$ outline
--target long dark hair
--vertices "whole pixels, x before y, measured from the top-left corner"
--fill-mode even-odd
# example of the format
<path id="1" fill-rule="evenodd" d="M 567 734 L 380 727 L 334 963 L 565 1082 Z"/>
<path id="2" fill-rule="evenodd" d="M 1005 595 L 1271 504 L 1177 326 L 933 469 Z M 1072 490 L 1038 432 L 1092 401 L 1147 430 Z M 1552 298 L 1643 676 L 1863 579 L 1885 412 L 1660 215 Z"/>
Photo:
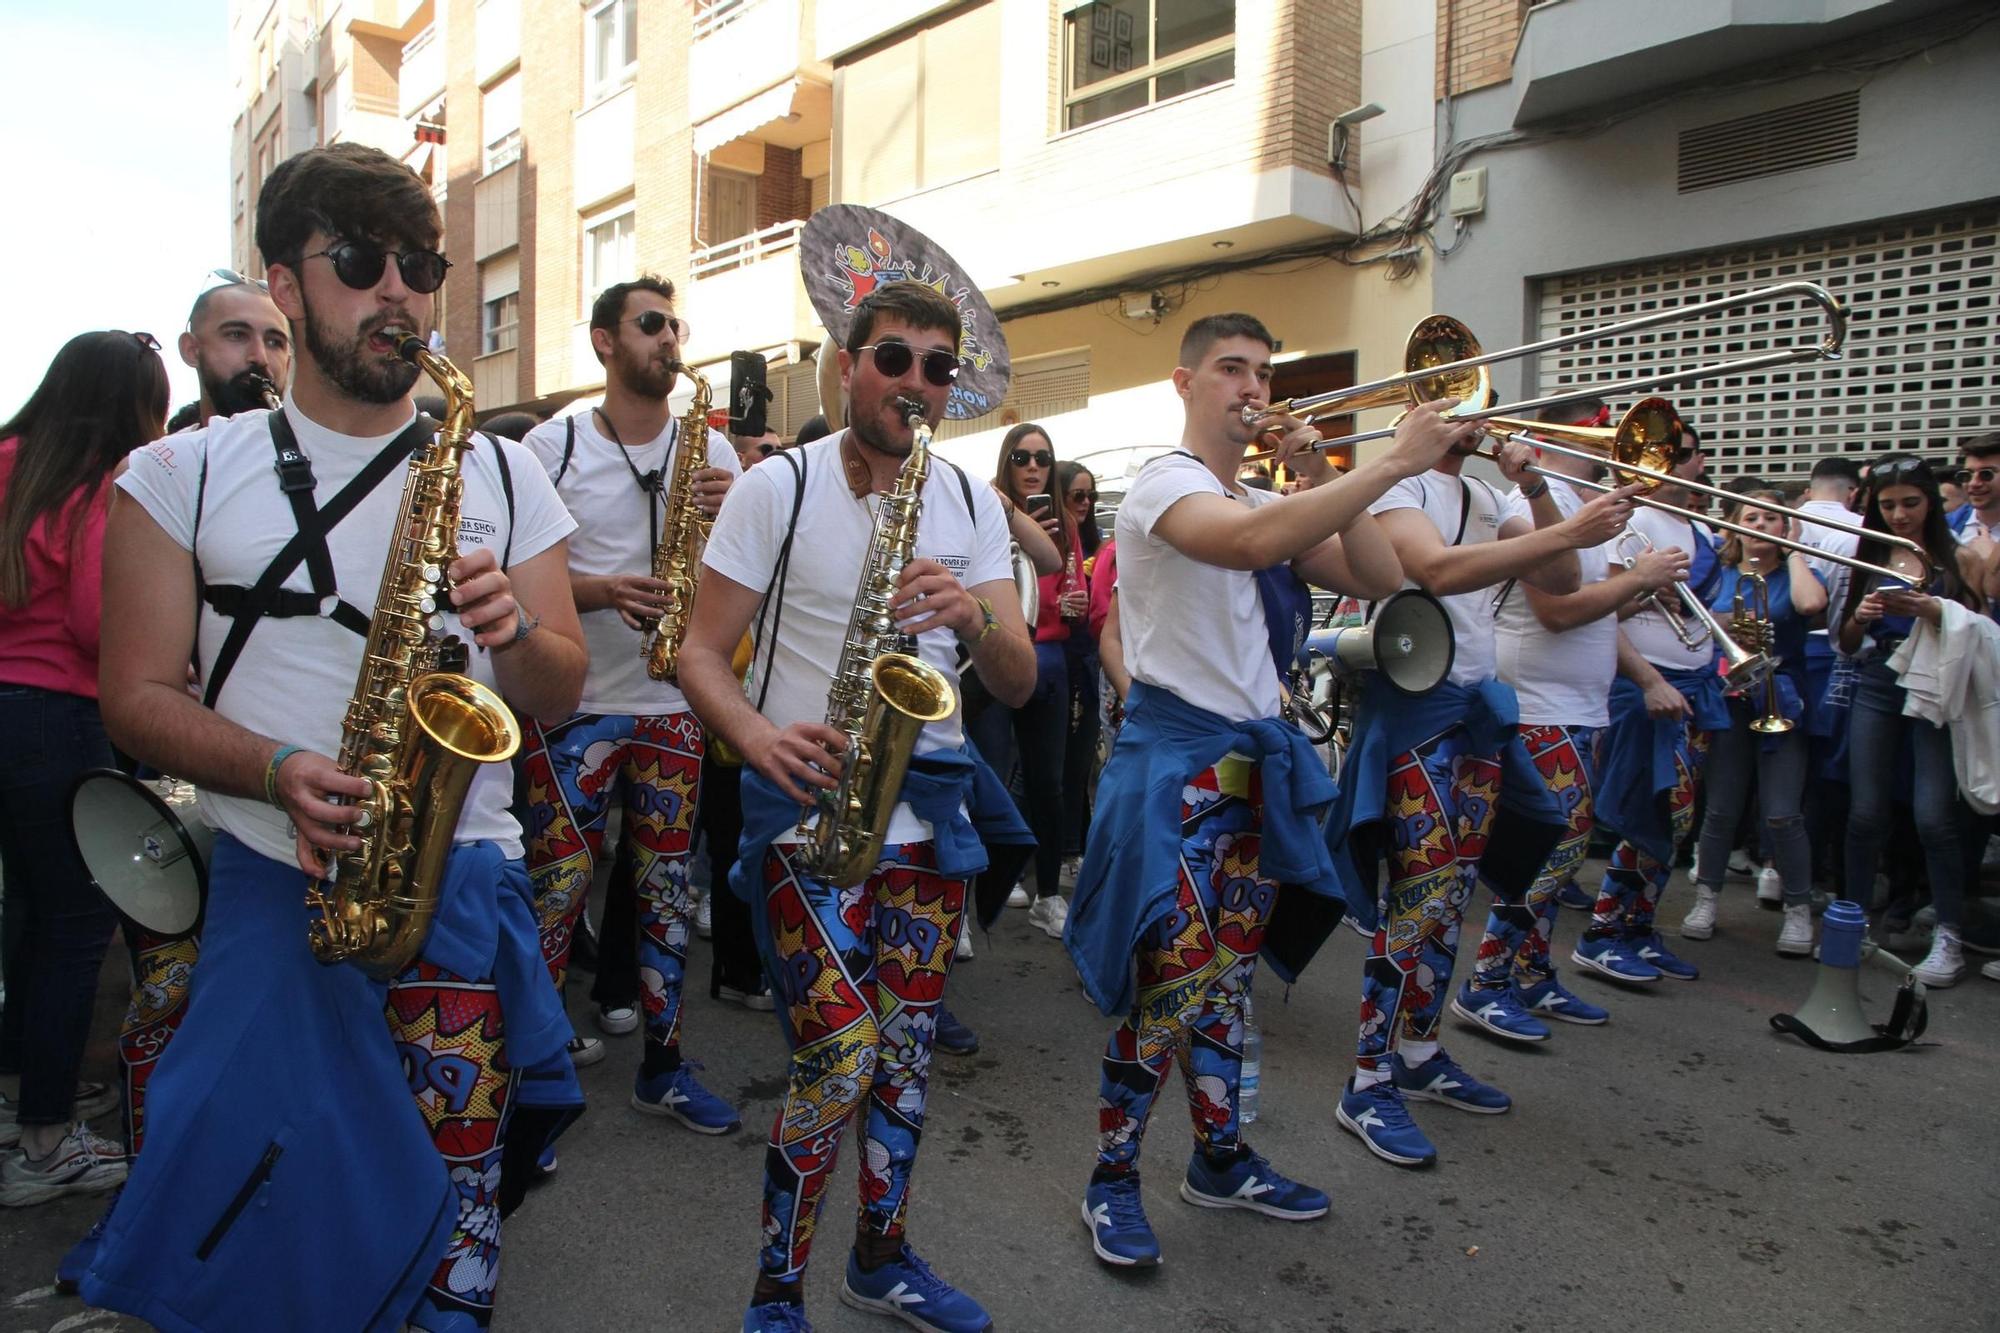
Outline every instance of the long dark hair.
<path id="1" fill-rule="evenodd" d="M 19 607 L 26 603 L 30 590 L 25 550 L 30 529 L 46 516 L 55 524 L 73 519 L 72 509 L 92 494 L 128 453 L 161 437 L 169 405 L 169 382 L 159 353 L 133 333 L 115 330 L 77 334 L 58 351 L 47 372 L 24 406 L 0 430 L 0 439 L 18 439 L 13 469 L 0 503 L 0 605 Z"/>
<path id="2" fill-rule="evenodd" d="M 1880 514 L 1878 498 L 1882 491 L 1893 486 L 1910 486 L 1920 491 L 1929 503 L 1919 540 L 1942 582 L 1941 596 L 1974 607 L 1977 603 L 1960 575 L 1957 563 L 1957 541 L 1946 520 L 1940 488 L 1935 474 L 1923 459 L 1907 454 L 1889 454 L 1871 463 L 1861 499 L 1863 529 L 1886 534 L 1888 529 Z M 1857 570 L 1842 604 L 1836 626 L 1851 619 L 1861 600 L 1877 585 L 1877 575 Z M 1885 566 L 1893 549 L 1880 538 L 1862 538 L 1855 557 L 1859 560 Z"/>
<path id="3" fill-rule="evenodd" d="M 1027 497 L 1017 492 L 1009 459 L 1010 454 L 1031 436 L 1039 436 L 1047 446 L 1052 460 L 1044 493 L 1050 495 L 1059 524 L 1055 542 L 1061 555 L 1066 563 L 1072 551 L 1071 535 L 1075 527 L 1069 518 L 1057 480 L 1060 465 L 1056 463 L 1053 444 L 1044 428 L 1037 424 L 1024 422 L 1011 427 L 1001 442 L 996 467 L 995 484 L 1017 508 L 1026 508 Z"/>
<path id="4" fill-rule="evenodd" d="M 1065 516 L 1069 517 L 1067 499 L 1079 475 L 1092 475 L 1094 485 L 1094 474 L 1080 462 L 1066 461 L 1058 465 L 1054 471 L 1059 502 L 1062 506 Z M 1084 558 L 1096 555 L 1101 539 L 1101 534 L 1094 513 L 1090 520 L 1077 526 L 1079 549 Z"/>

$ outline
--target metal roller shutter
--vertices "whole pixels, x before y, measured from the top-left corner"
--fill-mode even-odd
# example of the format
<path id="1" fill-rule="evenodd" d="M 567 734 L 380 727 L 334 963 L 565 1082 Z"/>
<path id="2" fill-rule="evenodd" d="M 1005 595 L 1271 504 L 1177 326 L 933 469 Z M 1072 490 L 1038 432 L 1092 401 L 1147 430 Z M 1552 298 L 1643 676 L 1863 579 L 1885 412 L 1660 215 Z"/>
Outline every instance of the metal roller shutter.
<path id="1" fill-rule="evenodd" d="M 1866 228 L 1545 279 L 1542 285 L 1539 338 L 1623 320 L 1661 308 L 1800 279 L 1820 283 L 1851 308 L 1844 359 L 1727 376 L 1664 391 L 1704 436 L 1712 475 L 1801 479 L 1818 457 L 1845 453 L 1865 458 L 1893 450 L 1941 456 L 1968 436 L 2000 426 L 2000 374 L 1993 347 L 2000 310 L 2000 209 L 1991 206 L 1875 224 Z M 1815 308 L 1789 301 L 1732 312 L 1728 318 L 1673 324 L 1543 357 L 1539 370 L 1542 395 L 1580 385 L 1693 366 L 1817 340 L 1824 328 Z"/>

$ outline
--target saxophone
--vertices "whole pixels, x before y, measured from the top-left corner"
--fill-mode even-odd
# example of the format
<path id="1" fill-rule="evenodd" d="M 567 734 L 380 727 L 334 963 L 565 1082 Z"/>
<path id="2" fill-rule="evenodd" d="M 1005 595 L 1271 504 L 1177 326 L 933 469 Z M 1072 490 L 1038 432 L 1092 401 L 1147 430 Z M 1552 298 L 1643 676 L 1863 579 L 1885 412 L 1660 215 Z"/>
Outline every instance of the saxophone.
<path id="1" fill-rule="evenodd" d="M 358 850 L 336 854 L 307 891 L 310 946 L 321 963 L 351 962 L 377 979 L 392 977 L 408 967 L 430 931 L 454 834 L 470 783 L 482 764 L 509 760 L 519 745 L 515 717 L 496 693 L 463 673 L 468 649 L 454 636 L 440 637 L 448 566 L 458 557 L 462 461 L 473 426 L 472 386 L 467 376 L 410 332 L 390 329 L 401 356 L 423 368 L 447 399 L 443 430 L 434 445 L 413 455 L 399 507 L 395 534 L 378 590 L 357 685 L 344 719 L 338 769 L 371 780 L 372 792 L 353 801 L 354 819 L 346 828 L 362 841 Z"/>
<path id="2" fill-rule="evenodd" d="M 926 724 L 948 718 L 956 707 L 955 690 L 943 672 L 918 658 L 913 641 L 899 631 L 889 606 L 904 567 L 913 556 L 932 439 L 921 402 L 900 400 L 913 434 L 912 448 L 892 487 L 881 495 L 850 621 L 831 684 L 825 723 L 846 735 L 845 765 L 836 788 L 815 793 L 816 823 L 799 829 L 801 864 L 811 875 L 841 888 L 863 882 L 881 860 L 887 830 L 918 735 Z"/>
<path id="3" fill-rule="evenodd" d="M 668 609 L 652 626 L 641 647 L 651 679 L 676 682 L 678 652 L 685 637 L 699 573 L 698 541 L 705 541 L 713 521 L 694 503 L 694 475 L 708 467 L 706 448 L 711 389 L 707 379 L 684 363 L 674 368 L 689 378 L 695 389 L 688 410 L 681 418 L 674 474 L 665 499 L 665 528 L 653 553 L 652 577 L 670 588 Z"/>

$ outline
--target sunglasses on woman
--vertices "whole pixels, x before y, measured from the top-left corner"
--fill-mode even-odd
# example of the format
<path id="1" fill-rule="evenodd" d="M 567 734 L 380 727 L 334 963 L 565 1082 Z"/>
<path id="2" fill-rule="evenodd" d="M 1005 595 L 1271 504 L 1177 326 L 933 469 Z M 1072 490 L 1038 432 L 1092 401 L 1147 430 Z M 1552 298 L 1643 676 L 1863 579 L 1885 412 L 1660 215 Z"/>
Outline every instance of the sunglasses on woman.
<path id="1" fill-rule="evenodd" d="M 129 334 L 142 348 L 158 353 L 161 349 L 161 344 L 153 335 L 147 332 L 133 332 Z"/>
<path id="2" fill-rule="evenodd" d="M 1009 460 L 1012 465 L 1018 467 L 1026 466 L 1032 463 L 1037 466 L 1045 468 L 1051 466 L 1054 460 L 1052 452 L 1047 450 L 1035 450 L 1015 449 L 1010 452 Z"/>
<path id="3" fill-rule="evenodd" d="M 1067 496 L 1071 504 L 1086 503 L 1094 505 L 1097 499 L 1097 493 L 1093 490 L 1084 490 L 1080 489 L 1070 491 Z"/>
<path id="4" fill-rule="evenodd" d="M 876 370 L 887 379 L 899 378 L 908 372 L 916 358 L 915 348 L 903 341 L 884 341 L 874 344 L 864 345 L 854 350 L 872 353 Z M 933 348 L 922 355 L 922 368 L 924 379 L 934 386 L 943 387 L 952 384 L 960 370 L 959 358 L 954 352 Z"/>
<path id="5" fill-rule="evenodd" d="M 381 281 L 389 258 L 394 257 L 403 282 L 411 291 L 422 294 L 434 293 L 440 288 L 451 263 L 434 250 L 389 251 L 353 242 L 340 242 L 322 251 L 302 256 L 301 260 L 324 257 L 331 261 L 336 275 L 344 285 L 357 290 L 370 290 Z"/>

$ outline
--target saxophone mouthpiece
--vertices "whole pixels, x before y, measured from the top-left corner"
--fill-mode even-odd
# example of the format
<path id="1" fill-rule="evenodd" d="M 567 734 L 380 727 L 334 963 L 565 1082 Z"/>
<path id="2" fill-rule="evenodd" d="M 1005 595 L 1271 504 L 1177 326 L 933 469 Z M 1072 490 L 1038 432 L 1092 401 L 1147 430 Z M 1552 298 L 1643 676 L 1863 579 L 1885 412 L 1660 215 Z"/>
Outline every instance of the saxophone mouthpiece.
<path id="1" fill-rule="evenodd" d="M 908 425 L 914 426 L 922 422 L 927 415 L 928 409 L 921 400 L 909 397 L 897 397 L 896 402 L 898 407 L 902 412 Z"/>
<path id="2" fill-rule="evenodd" d="M 426 342 L 412 331 L 396 326 L 387 326 L 381 330 L 381 336 L 394 345 L 398 355 L 403 359 L 414 363 L 418 363 L 418 354 L 426 350 Z"/>

